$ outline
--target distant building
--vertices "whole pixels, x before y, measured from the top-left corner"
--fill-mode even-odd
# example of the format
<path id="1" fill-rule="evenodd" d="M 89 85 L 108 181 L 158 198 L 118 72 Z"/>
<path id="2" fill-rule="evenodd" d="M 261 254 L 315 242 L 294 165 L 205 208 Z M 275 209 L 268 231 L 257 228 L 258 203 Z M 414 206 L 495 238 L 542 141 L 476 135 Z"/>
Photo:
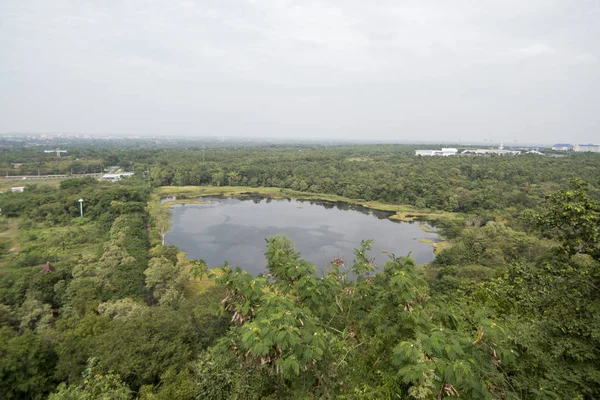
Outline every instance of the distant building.
<path id="1" fill-rule="evenodd" d="M 503 142 L 501 142 L 499 147 L 497 148 L 488 149 L 466 150 L 463 151 L 462 154 L 466 154 L 487 155 L 520 155 L 522 151 L 516 150 L 508 150 L 504 148 Z"/>
<path id="2" fill-rule="evenodd" d="M 23 186 L 14 186 L 16 187 L 11 187 L 11 192 L 23 192 L 25 187 Z"/>
<path id="3" fill-rule="evenodd" d="M 67 151 L 65 150 L 55 149 L 57 150 L 44 150 L 44 153 L 56 153 L 57 157 L 60 157 L 61 155 L 61 153 L 67 153 Z"/>
<path id="4" fill-rule="evenodd" d="M 415 151 L 415 155 L 426 156 L 450 156 L 455 155 L 458 153 L 458 149 L 454 148 L 443 148 L 440 150 L 417 150 Z"/>
<path id="5" fill-rule="evenodd" d="M 577 152 L 589 152 L 600 153 L 600 145 L 590 144 L 578 144 L 574 146 L 574 151 Z"/>
<path id="6" fill-rule="evenodd" d="M 104 174 L 101 178 L 101 180 L 107 181 L 116 182 L 120 181 L 122 177 L 130 177 L 134 176 L 134 172 L 122 172 L 118 173 L 110 173 Z"/>
<path id="7" fill-rule="evenodd" d="M 573 150 L 574 145 L 570 144 L 559 143 L 552 146 L 552 150 L 559 151 L 568 151 Z"/>
<path id="8" fill-rule="evenodd" d="M 513 150 L 530 151 L 534 150 L 536 151 L 540 151 L 540 147 L 535 147 L 537 146 L 531 147 L 514 147 L 514 146 L 510 148 Z"/>
<path id="9" fill-rule="evenodd" d="M 458 153 L 458 149 L 454 148 L 442 148 L 441 153 L 442 156 L 448 156 L 455 155 Z"/>
<path id="10" fill-rule="evenodd" d="M 544 154 L 536 150 L 531 150 L 526 152 L 523 154 L 529 155 L 527 154 L 536 155 L 544 155 Z"/>
<path id="11" fill-rule="evenodd" d="M 516 150 L 496 149 L 478 149 L 476 150 L 466 150 L 461 154 L 466 154 L 487 155 L 520 155 L 521 151 Z"/>
<path id="12" fill-rule="evenodd" d="M 24 164 L 22 163 L 13 163 L 12 165 L 14 169 L 18 169 Z"/>

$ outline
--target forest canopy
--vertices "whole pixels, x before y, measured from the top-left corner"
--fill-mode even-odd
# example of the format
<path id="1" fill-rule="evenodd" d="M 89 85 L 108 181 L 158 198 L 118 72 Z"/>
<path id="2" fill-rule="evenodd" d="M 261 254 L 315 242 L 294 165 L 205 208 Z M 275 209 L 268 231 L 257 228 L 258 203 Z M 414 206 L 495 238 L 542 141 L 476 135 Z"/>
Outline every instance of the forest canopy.
<path id="1" fill-rule="evenodd" d="M 414 157 L 412 147 L 396 145 L 322 146 L 313 145 L 182 149 L 76 148 L 59 161 L 27 149 L 0 152 L 0 166 L 6 169 L 20 159 L 24 171 L 84 173 L 112 166 L 135 171 L 135 177 L 107 183 L 91 177 L 64 179 L 54 182 L 27 180 L 22 193 L 8 190 L 16 182 L 4 178 L 0 199 L 0 392 L 5 399 L 197 399 L 330 398 L 353 399 L 592 399 L 600 396 L 600 157 L 592 154 L 558 158 L 535 156 L 501 157 Z M 369 237 L 357 244 L 353 259 L 316 266 L 305 260 L 286 236 L 265 237 L 265 273 L 255 276 L 226 264 L 211 271 L 201 259 L 194 260 L 163 240 L 170 227 L 169 212 L 158 200 L 161 186 L 193 186 L 261 188 L 270 187 L 390 205 L 405 205 L 432 215 L 431 220 L 449 245 L 439 251 L 431 264 L 419 265 L 407 254 L 390 255 L 380 268 L 372 264 Z M 77 200 L 84 199 L 83 217 Z M 450 212 L 454 218 L 435 218 Z"/>

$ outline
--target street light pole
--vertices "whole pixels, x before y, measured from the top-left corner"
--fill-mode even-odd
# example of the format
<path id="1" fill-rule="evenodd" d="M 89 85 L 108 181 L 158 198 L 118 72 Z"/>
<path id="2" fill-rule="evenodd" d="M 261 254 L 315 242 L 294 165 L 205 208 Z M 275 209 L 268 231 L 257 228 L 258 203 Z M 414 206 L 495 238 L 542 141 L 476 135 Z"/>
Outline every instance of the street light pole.
<path id="1" fill-rule="evenodd" d="M 83 217 L 83 199 L 80 198 L 78 201 L 79 202 L 80 210 L 80 216 Z"/>

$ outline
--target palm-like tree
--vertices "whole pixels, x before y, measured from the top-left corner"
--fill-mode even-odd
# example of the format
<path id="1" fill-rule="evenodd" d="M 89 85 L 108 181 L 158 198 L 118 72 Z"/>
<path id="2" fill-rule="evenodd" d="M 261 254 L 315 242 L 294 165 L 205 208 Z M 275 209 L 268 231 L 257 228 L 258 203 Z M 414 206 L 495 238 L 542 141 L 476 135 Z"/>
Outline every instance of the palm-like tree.
<path id="1" fill-rule="evenodd" d="M 237 182 L 239 176 L 238 172 L 234 171 L 232 171 L 227 174 L 229 187 L 230 186 L 234 186 L 232 184 L 232 182 Z"/>
<path id="2" fill-rule="evenodd" d="M 190 272 L 191 276 L 195 279 L 201 278 L 205 276 L 207 273 L 207 266 L 205 261 L 201 259 L 199 260 L 193 260 L 191 265 Z"/>

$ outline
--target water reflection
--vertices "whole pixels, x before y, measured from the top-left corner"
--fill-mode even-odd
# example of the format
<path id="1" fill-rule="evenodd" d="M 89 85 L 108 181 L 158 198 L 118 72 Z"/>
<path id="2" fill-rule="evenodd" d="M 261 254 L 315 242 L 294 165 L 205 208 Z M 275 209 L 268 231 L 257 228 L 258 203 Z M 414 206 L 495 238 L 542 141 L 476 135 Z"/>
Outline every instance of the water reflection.
<path id="1" fill-rule="evenodd" d="M 362 239 L 371 239 L 375 241 L 371 255 L 379 266 L 388 258 L 387 253 L 393 253 L 399 256 L 410 254 L 420 263 L 430 262 L 434 257 L 432 247 L 419 239 L 437 240 L 437 234 L 424 232 L 418 224 L 388 220 L 392 212 L 374 210 L 342 202 L 302 201 L 287 199 L 275 199 L 256 196 L 248 196 L 240 198 L 205 197 L 199 199 L 210 204 L 173 205 L 172 229 L 167 236 L 167 242 L 176 245 L 190 257 L 204 259 L 210 267 L 215 267 L 227 261 L 233 266 L 239 266 L 256 274 L 265 271 L 265 238 L 275 234 L 285 234 L 293 241 L 303 257 L 318 267 L 324 267 L 335 258 L 340 257 L 348 264 L 353 261 L 353 249 L 359 246 Z"/>

